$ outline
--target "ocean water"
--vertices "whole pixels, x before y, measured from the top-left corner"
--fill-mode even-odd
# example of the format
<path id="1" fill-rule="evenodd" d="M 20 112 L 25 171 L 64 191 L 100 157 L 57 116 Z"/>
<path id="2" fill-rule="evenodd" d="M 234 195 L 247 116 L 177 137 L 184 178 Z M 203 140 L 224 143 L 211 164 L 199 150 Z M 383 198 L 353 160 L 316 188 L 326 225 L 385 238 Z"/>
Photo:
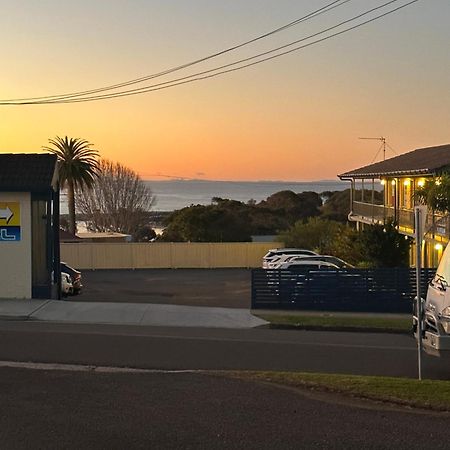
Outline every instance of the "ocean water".
<path id="1" fill-rule="evenodd" d="M 213 197 L 218 197 L 246 202 L 253 198 L 258 202 L 277 192 L 284 190 L 291 190 L 296 193 L 307 191 L 313 191 L 319 193 L 326 191 L 333 191 L 344 190 L 350 187 L 348 182 L 330 180 L 307 182 L 284 182 L 266 181 L 256 182 L 240 181 L 236 182 L 226 181 L 182 180 L 162 180 L 155 181 L 149 180 L 144 183 L 150 188 L 156 199 L 152 210 L 157 211 L 171 211 L 192 205 L 209 205 Z M 61 199 L 61 210 L 63 214 L 68 212 L 66 195 L 62 194 Z"/>
<path id="2" fill-rule="evenodd" d="M 349 183 L 338 181 L 325 181 L 303 182 L 291 183 L 293 182 L 275 182 L 271 181 L 253 182 L 243 182 L 190 180 L 172 180 L 168 181 L 146 181 L 145 183 L 149 186 L 156 198 L 153 210 L 158 211 L 170 211 L 197 204 L 204 205 L 210 204 L 213 197 L 217 197 L 236 200 L 246 202 L 253 198 L 258 202 L 277 192 L 284 190 L 291 190 L 296 193 L 307 191 L 313 191 L 319 193 L 330 190 L 335 191 L 350 188 Z"/>

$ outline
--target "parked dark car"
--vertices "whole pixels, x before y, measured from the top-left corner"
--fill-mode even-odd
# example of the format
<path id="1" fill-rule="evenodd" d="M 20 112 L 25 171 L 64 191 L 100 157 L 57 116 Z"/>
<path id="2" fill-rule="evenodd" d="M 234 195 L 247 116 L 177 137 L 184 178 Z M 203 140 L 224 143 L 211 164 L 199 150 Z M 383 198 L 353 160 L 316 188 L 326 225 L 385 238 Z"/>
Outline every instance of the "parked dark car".
<path id="1" fill-rule="evenodd" d="M 82 279 L 81 272 L 75 269 L 68 265 L 64 262 L 61 262 L 60 267 L 61 265 L 61 272 L 63 272 L 69 274 L 72 279 L 73 289 L 73 295 L 78 294 L 81 292 L 82 286 Z"/>

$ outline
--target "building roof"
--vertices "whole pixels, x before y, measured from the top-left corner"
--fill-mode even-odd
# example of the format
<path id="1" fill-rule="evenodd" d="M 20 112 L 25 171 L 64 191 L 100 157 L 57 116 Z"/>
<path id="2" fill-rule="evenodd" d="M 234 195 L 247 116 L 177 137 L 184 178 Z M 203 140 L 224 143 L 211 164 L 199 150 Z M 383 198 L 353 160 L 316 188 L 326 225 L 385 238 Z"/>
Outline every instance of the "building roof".
<path id="1" fill-rule="evenodd" d="M 338 175 L 341 178 L 368 178 L 384 176 L 403 176 L 407 175 L 414 176 L 436 174 L 450 168 L 450 144 L 433 147 L 422 148 L 376 163 L 366 166 Z"/>
<path id="2" fill-rule="evenodd" d="M 52 187 L 55 188 L 57 179 L 57 159 L 56 155 L 42 153 L 44 154 L 0 154 L 0 191 L 39 192 L 48 192 Z"/>
<path id="3" fill-rule="evenodd" d="M 60 242 L 78 242 L 82 241 L 82 239 L 75 235 L 67 231 L 60 228 L 59 232 Z"/>
<path id="4" fill-rule="evenodd" d="M 77 233 L 77 237 L 86 240 L 99 240 L 106 239 L 111 240 L 126 241 L 131 240 L 131 235 L 117 232 L 93 232 L 87 231 L 89 232 L 81 232 Z"/>

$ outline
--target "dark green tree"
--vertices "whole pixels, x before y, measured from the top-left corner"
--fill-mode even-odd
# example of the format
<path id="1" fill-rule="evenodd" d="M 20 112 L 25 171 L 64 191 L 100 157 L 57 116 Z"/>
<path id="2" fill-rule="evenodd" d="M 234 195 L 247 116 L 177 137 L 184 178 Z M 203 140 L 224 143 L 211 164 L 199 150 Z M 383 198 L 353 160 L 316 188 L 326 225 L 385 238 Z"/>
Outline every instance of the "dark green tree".
<path id="1" fill-rule="evenodd" d="M 304 222 L 302 221 L 298 221 L 286 231 L 282 233 L 278 236 L 278 240 L 284 243 L 288 247 L 293 247 L 312 250 L 322 254 L 327 254 L 332 246 L 337 237 L 341 234 L 345 226 L 335 221 L 326 220 L 319 218 L 310 218 Z"/>
<path id="2" fill-rule="evenodd" d="M 284 218 L 290 226 L 298 220 L 318 216 L 320 213 L 320 208 L 322 204 L 322 201 L 318 193 L 312 192 L 304 192 L 297 194 L 292 191 L 286 190 L 275 193 L 263 201 L 258 204 L 259 207 L 268 209 Z"/>
<path id="3" fill-rule="evenodd" d="M 411 244 L 411 239 L 406 236 L 399 233 L 396 228 L 394 222 L 390 221 L 384 225 L 373 225 L 365 229 L 361 235 L 361 243 L 363 248 L 366 261 L 373 267 L 409 267 L 409 252 Z"/>
<path id="4" fill-rule="evenodd" d="M 99 155 L 98 151 L 92 148 L 92 144 L 85 140 L 77 138 L 69 138 L 66 136 L 63 138 L 57 136 L 55 139 L 49 139 L 50 147 L 44 146 L 43 149 L 57 155 L 59 163 L 59 179 L 61 188 L 67 188 L 67 193 L 69 216 L 68 231 L 73 234 L 76 234 L 75 194 L 75 190 L 81 190 L 90 189 L 93 185 L 100 172 L 98 157 Z"/>
<path id="5" fill-rule="evenodd" d="M 132 238 L 134 242 L 149 242 L 153 240 L 157 237 L 156 233 L 150 225 L 144 225 L 139 228 L 133 233 Z"/>
<path id="6" fill-rule="evenodd" d="M 444 214 L 448 214 L 450 211 L 450 175 L 445 172 L 442 176 L 427 180 L 426 181 L 424 187 L 418 188 L 415 193 L 415 197 L 420 203 L 425 204 L 432 210 Z"/>
<path id="7" fill-rule="evenodd" d="M 169 217 L 167 225 L 160 239 L 165 241 L 180 242 L 243 242 L 251 240 L 251 234 L 250 225 L 246 209 L 241 207 L 242 203 L 233 201 L 225 201 L 225 204 L 220 203 L 216 205 L 197 205 L 184 208 L 175 212 Z"/>

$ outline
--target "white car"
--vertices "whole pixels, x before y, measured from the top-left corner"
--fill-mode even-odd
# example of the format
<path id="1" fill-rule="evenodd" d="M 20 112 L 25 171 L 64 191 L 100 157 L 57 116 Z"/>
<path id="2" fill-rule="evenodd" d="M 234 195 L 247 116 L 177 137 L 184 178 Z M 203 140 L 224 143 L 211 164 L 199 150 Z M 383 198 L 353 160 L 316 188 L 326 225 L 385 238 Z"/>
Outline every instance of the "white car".
<path id="1" fill-rule="evenodd" d="M 311 269 L 315 270 L 330 269 L 339 269 L 338 266 L 330 262 L 315 260 L 307 261 L 309 260 L 303 260 L 299 259 L 301 260 L 282 263 L 277 269 Z"/>
<path id="2" fill-rule="evenodd" d="M 312 261 L 321 261 L 330 263 L 337 266 L 339 268 L 344 269 L 349 269 L 354 268 L 354 266 L 337 257 L 329 255 L 317 255 L 313 256 L 291 256 L 281 259 L 269 264 L 269 268 L 276 269 L 281 268 L 281 265 L 285 263 L 291 262 L 293 263 L 299 261 L 305 262 Z"/>
<path id="3" fill-rule="evenodd" d="M 270 269 L 275 269 L 279 266 L 284 263 L 293 261 L 305 258 L 318 258 L 321 256 L 316 254 L 315 255 L 295 254 L 284 254 L 279 256 L 275 257 L 267 264 L 267 268 Z"/>
<path id="4" fill-rule="evenodd" d="M 295 255 L 298 256 L 314 256 L 318 254 L 310 250 L 294 248 L 280 248 L 278 249 L 273 249 L 269 250 L 267 254 L 263 257 L 262 266 L 265 269 L 269 268 L 269 263 L 274 262 L 276 258 L 286 255 L 291 256 Z"/>
<path id="5" fill-rule="evenodd" d="M 70 275 L 64 272 L 61 272 L 61 293 L 63 297 L 65 297 L 69 295 L 73 295 L 73 284 Z"/>

